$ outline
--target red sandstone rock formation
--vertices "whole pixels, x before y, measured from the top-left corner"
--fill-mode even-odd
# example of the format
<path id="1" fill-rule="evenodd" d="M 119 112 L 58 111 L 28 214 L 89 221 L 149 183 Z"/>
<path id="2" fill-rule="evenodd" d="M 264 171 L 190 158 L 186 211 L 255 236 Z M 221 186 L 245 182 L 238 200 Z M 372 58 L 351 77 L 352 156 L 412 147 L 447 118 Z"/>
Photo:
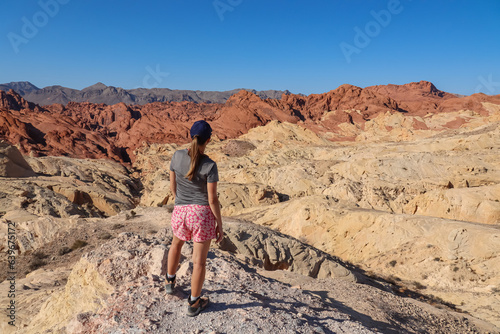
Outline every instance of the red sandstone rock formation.
<path id="1" fill-rule="evenodd" d="M 0 90 L 0 108 L 4 108 L 18 111 L 22 109 L 35 109 L 40 110 L 40 108 L 36 105 L 27 101 L 14 91 L 10 90 L 7 92 Z"/>
<path id="2" fill-rule="evenodd" d="M 283 95 L 281 102 L 284 108 L 291 110 L 297 110 L 307 119 L 315 121 L 319 120 L 325 112 L 330 111 L 358 110 L 362 113 L 360 117 L 355 116 L 356 120 L 360 121 L 364 118 L 368 118 L 375 114 L 389 110 L 398 110 L 398 103 L 389 97 L 351 85 L 345 84 L 327 93 L 319 94 L 312 94 L 308 96 L 290 95 Z"/>
<path id="3" fill-rule="evenodd" d="M 274 104 L 275 100 L 262 100 L 254 94 L 243 90 L 228 99 L 224 105 L 216 112 L 213 123 L 214 130 L 218 133 L 219 138 L 234 138 L 242 134 L 246 133 L 249 129 L 266 124 L 271 121 L 276 120 L 296 123 L 301 119 L 289 110 L 285 110 L 278 105 Z"/>
<path id="4" fill-rule="evenodd" d="M 375 93 L 385 95 L 399 102 L 400 111 L 405 111 L 412 115 L 424 116 L 428 113 L 447 112 L 462 110 L 472 110 L 482 115 L 487 115 L 488 113 L 481 104 L 481 102 L 491 102 L 496 103 L 500 102 L 500 96 L 490 96 L 483 94 L 476 94 L 466 97 L 462 97 L 439 90 L 432 83 L 425 81 L 420 81 L 402 85 L 387 85 L 371 86 L 364 89 Z"/>
<path id="5" fill-rule="evenodd" d="M 12 144 L 18 145 L 21 152 L 25 154 L 31 153 L 35 155 L 65 155 L 80 158 L 110 158 L 117 161 L 127 161 L 120 149 L 111 142 L 102 130 L 86 127 L 79 117 L 78 112 L 70 116 L 63 113 L 66 109 L 59 105 L 54 105 L 54 112 L 40 108 L 29 103 L 23 99 L 16 93 L 12 91 L 5 93 L 0 90 L 0 137 Z"/>
<path id="6" fill-rule="evenodd" d="M 371 86 L 364 89 L 350 85 L 343 85 L 327 93 L 305 96 L 284 94 L 281 99 L 262 99 L 249 91 L 241 91 L 229 98 L 225 104 L 182 102 L 156 102 L 144 105 L 127 105 L 123 103 L 112 105 L 70 102 L 65 106 L 58 104 L 41 107 L 28 102 L 12 90 L 8 92 L 0 91 L 0 138 L 19 145 L 21 152 L 39 155 L 65 155 L 81 158 L 109 158 L 122 162 L 133 162 L 135 158 L 133 152 L 144 143 L 163 143 L 168 142 L 189 143 L 189 129 L 194 120 L 205 119 L 211 123 L 215 133 L 220 139 L 234 138 L 254 127 L 264 125 L 273 120 L 302 124 L 315 132 L 335 132 L 341 123 L 357 124 L 362 128 L 367 120 L 387 111 L 402 111 L 412 115 L 456 111 L 464 109 L 472 110 L 484 115 L 489 114 L 481 103 L 488 102 L 500 104 L 500 95 L 492 96 L 477 94 L 466 97 L 459 97 L 439 90 L 430 82 L 421 81 L 404 85 Z"/>

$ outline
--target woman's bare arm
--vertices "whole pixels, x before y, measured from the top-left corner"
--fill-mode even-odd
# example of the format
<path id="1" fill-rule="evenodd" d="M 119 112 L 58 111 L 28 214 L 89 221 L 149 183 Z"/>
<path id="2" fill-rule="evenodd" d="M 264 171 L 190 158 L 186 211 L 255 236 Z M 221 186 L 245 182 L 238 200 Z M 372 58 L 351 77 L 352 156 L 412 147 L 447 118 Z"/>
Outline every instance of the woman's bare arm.
<path id="1" fill-rule="evenodd" d="M 216 233 L 216 238 L 217 236 L 216 242 L 218 242 L 222 241 L 223 236 L 222 221 L 220 209 L 220 205 L 217 193 L 217 182 L 212 182 L 214 183 L 207 183 L 208 197 L 210 207 L 215 217 L 217 222 Z"/>
<path id="2" fill-rule="evenodd" d="M 177 188 L 176 181 L 176 175 L 174 171 L 170 171 L 170 188 L 175 200 L 176 194 L 176 186 Z"/>

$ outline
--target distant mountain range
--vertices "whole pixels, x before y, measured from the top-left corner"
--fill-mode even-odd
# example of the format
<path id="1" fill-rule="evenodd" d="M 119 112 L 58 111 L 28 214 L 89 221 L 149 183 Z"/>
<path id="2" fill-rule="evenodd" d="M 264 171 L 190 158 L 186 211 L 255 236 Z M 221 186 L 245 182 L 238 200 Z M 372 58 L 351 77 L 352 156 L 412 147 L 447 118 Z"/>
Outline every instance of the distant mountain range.
<path id="1" fill-rule="evenodd" d="M 57 103 L 65 105 L 69 102 L 82 102 L 103 103 L 108 105 L 112 105 L 121 102 L 128 104 L 142 105 L 153 102 L 179 102 L 186 101 L 198 103 L 225 103 L 228 98 L 238 92 L 242 89 L 236 89 L 228 91 L 173 90 L 166 88 L 156 88 L 148 89 L 144 88 L 130 89 L 125 89 L 118 87 L 108 86 L 102 83 L 98 83 L 81 90 L 73 89 L 56 85 L 43 88 L 39 88 L 29 82 L 13 82 L 0 84 L 0 90 L 8 91 L 11 88 L 28 101 L 42 106 Z M 292 94 L 287 90 L 283 91 L 275 90 L 258 91 L 251 89 L 243 89 L 258 96 L 262 99 L 270 98 L 275 99 L 281 99 L 282 94 Z"/>

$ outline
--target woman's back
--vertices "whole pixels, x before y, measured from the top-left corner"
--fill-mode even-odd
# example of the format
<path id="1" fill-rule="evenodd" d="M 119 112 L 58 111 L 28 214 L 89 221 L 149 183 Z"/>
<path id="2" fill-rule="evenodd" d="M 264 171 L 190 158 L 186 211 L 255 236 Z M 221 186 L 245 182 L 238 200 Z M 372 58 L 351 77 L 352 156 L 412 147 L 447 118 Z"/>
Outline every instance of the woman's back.
<path id="1" fill-rule="evenodd" d="M 219 182 L 217 164 L 207 156 L 205 155 L 201 157 L 199 166 L 195 175 L 191 181 L 187 178 L 185 176 L 190 169 L 191 159 L 186 148 L 175 152 L 172 158 L 170 166 L 170 170 L 175 172 L 175 177 L 177 185 L 175 201 L 175 205 L 188 205 L 192 204 L 205 205 L 209 205 L 207 187 L 207 183 Z"/>

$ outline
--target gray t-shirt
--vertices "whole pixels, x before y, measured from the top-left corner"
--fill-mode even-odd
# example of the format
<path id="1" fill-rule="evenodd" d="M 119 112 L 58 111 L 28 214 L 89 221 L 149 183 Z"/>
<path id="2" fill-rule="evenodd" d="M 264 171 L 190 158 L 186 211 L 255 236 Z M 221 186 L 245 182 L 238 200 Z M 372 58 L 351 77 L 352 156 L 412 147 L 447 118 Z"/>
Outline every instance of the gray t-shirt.
<path id="1" fill-rule="evenodd" d="M 202 157 L 197 171 L 191 182 L 185 175 L 189 172 L 191 159 L 187 149 L 175 151 L 170 164 L 170 170 L 175 172 L 177 186 L 176 190 L 175 205 L 188 205 L 192 204 L 205 205 L 209 205 L 208 198 L 207 183 L 219 182 L 217 164 L 207 156 Z"/>

